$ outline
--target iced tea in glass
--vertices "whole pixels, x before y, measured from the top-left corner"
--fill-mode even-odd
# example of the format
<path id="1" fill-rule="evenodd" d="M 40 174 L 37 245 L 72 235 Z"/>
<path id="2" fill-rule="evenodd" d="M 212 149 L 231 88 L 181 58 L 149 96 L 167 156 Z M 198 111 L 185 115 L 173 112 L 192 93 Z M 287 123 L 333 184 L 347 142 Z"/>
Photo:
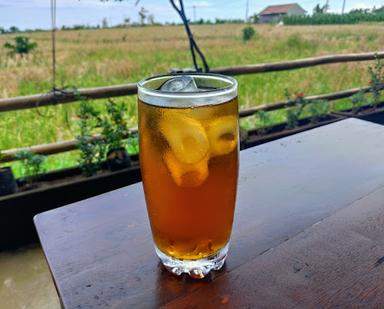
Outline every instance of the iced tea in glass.
<path id="1" fill-rule="evenodd" d="M 239 142 L 237 88 L 237 83 L 233 78 L 211 74 L 200 74 L 196 73 L 153 77 L 140 82 L 138 86 L 139 133 L 140 143 L 140 161 L 147 208 L 157 255 L 168 270 L 179 275 L 185 272 L 196 278 L 202 278 L 212 270 L 218 270 L 223 266 L 228 250 L 234 215 L 238 174 Z"/>

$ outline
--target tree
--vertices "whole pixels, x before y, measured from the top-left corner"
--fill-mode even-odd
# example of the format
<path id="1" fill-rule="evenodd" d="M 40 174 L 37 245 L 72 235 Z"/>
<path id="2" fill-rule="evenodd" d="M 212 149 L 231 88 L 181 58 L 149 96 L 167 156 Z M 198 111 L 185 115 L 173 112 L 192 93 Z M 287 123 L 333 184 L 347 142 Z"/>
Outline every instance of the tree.
<path id="1" fill-rule="evenodd" d="M 6 30 L 4 28 L 0 27 L 0 34 L 2 34 L 6 33 Z"/>
<path id="2" fill-rule="evenodd" d="M 313 10 L 313 13 L 314 15 L 319 14 L 323 14 L 327 13 L 330 7 L 329 6 L 328 2 L 322 6 L 319 4 L 317 4 Z"/>
<path id="3" fill-rule="evenodd" d="M 130 18 L 124 18 L 123 23 L 124 26 L 127 27 L 129 26 L 131 21 Z"/>
<path id="4" fill-rule="evenodd" d="M 9 32 L 12 33 L 16 33 L 21 31 L 15 26 L 12 26 L 9 28 Z"/>
<path id="5" fill-rule="evenodd" d="M 259 22 L 259 17 L 257 13 L 253 14 L 255 15 L 250 16 L 249 20 L 251 23 L 255 23 L 255 24 Z"/>
<path id="6" fill-rule="evenodd" d="M 30 38 L 22 36 L 18 36 L 14 38 L 14 43 L 7 42 L 3 45 L 5 49 L 9 49 L 9 53 L 12 55 L 18 54 L 22 56 L 23 58 L 23 56 L 28 54 L 36 48 L 37 48 L 37 43 L 35 42 L 30 42 Z"/>
<path id="7" fill-rule="evenodd" d="M 107 18 L 103 18 L 102 21 L 102 28 L 108 28 L 108 23 Z"/>
<path id="8" fill-rule="evenodd" d="M 318 4 L 314 7 L 313 12 L 313 14 L 321 14 L 322 12 L 322 8 L 321 10 L 320 4 Z"/>
<path id="9" fill-rule="evenodd" d="M 146 21 L 148 11 L 143 7 L 141 7 L 140 11 L 138 13 L 140 21 L 140 24 L 143 25 L 145 24 L 145 19 Z"/>
<path id="10" fill-rule="evenodd" d="M 371 11 L 368 9 L 353 9 L 348 13 L 353 14 L 367 14 Z"/>
<path id="11" fill-rule="evenodd" d="M 155 19 L 154 14 L 149 14 L 147 18 L 148 24 L 154 25 L 155 23 Z"/>
<path id="12" fill-rule="evenodd" d="M 383 6 L 379 8 L 375 8 L 373 9 L 373 13 L 384 13 L 384 4 Z"/>
<path id="13" fill-rule="evenodd" d="M 330 8 L 329 2 L 327 0 L 326 4 L 323 5 L 322 10 L 325 15 L 326 12 L 327 14 Z"/>

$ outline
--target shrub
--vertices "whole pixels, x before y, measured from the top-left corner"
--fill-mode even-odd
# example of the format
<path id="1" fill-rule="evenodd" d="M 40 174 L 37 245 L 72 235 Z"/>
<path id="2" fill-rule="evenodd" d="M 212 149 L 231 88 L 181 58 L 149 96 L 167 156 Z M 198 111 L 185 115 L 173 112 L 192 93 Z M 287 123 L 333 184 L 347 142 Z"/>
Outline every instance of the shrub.
<path id="1" fill-rule="evenodd" d="M 126 142 L 124 140 L 128 132 L 128 127 L 126 118 L 123 116 L 127 114 L 127 108 L 125 104 L 117 104 L 110 100 L 106 106 L 106 112 L 102 113 L 94 109 L 89 101 L 83 100 L 80 103 L 80 112 L 78 116 L 79 120 L 80 135 L 78 137 L 80 154 L 79 165 L 86 177 L 94 175 L 101 167 L 102 162 L 106 159 L 107 152 L 117 150 L 124 148 L 126 150 Z M 101 134 L 96 138 L 94 137 L 96 133 Z"/>
<path id="2" fill-rule="evenodd" d="M 330 106 L 328 101 L 326 100 L 317 100 L 308 104 L 308 110 L 313 121 L 316 122 L 320 121 L 328 115 L 330 111 Z"/>
<path id="3" fill-rule="evenodd" d="M 285 89 L 285 96 L 289 105 L 293 106 L 291 107 L 286 109 L 287 128 L 290 129 L 297 127 L 301 116 L 304 109 L 307 104 L 307 102 L 304 97 L 304 93 L 296 93 L 294 99 L 292 99 L 287 89 Z"/>
<path id="4" fill-rule="evenodd" d="M 372 67 L 370 66 L 368 70 L 369 71 L 370 79 L 370 86 L 373 99 L 373 100 L 372 104 L 375 109 L 380 102 L 381 94 L 381 92 L 384 87 L 384 65 L 380 59 L 376 57 L 376 62 L 374 66 Z"/>
<path id="5" fill-rule="evenodd" d="M 243 29 L 243 41 L 245 42 L 249 41 L 254 37 L 256 33 L 254 29 L 252 28 L 254 27 L 248 26 L 244 28 Z"/>
<path id="6" fill-rule="evenodd" d="M 272 120 L 268 112 L 264 111 L 258 111 L 256 114 L 257 117 L 259 121 L 259 127 L 258 131 L 263 134 L 265 134 L 269 126 L 271 125 L 272 121 Z"/>
<path id="7" fill-rule="evenodd" d="M 88 101 L 82 100 L 80 103 L 80 111 L 78 116 L 79 120 L 80 134 L 78 137 L 79 143 L 80 156 L 79 161 L 79 165 L 85 176 L 89 177 L 95 174 L 100 167 L 102 159 L 99 152 L 105 152 L 104 150 L 100 151 L 100 147 L 104 147 L 99 139 L 94 139 L 92 134 L 97 126 L 98 122 L 94 120 L 99 118 L 99 113 L 92 107 Z"/>
<path id="8" fill-rule="evenodd" d="M 128 132 L 128 128 L 126 120 L 124 116 L 127 112 L 127 106 L 124 104 L 117 104 L 110 100 L 107 104 L 106 109 L 107 113 L 101 117 L 100 126 L 102 129 L 102 133 L 104 144 L 106 145 L 107 151 L 116 150 L 126 147 L 123 141 L 125 136 Z"/>
<path id="9" fill-rule="evenodd" d="M 23 151 L 19 151 L 16 155 L 16 158 L 21 161 L 24 170 L 23 175 L 24 177 L 28 178 L 29 182 L 35 180 L 38 175 L 44 171 L 43 165 L 45 161 L 46 157 L 42 155 L 36 154 L 28 150 L 21 150 Z"/>
<path id="10" fill-rule="evenodd" d="M 361 91 L 354 95 L 350 98 L 352 106 L 352 111 L 353 113 L 357 113 L 361 107 L 367 103 L 367 99 L 364 94 L 364 93 Z"/>
<path id="11" fill-rule="evenodd" d="M 38 47 L 36 42 L 30 42 L 30 38 L 22 36 L 18 36 L 14 38 L 14 43 L 7 42 L 3 45 L 4 47 L 5 48 L 9 50 L 9 54 L 13 55 L 17 54 L 23 56 L 28 54 Z"/>

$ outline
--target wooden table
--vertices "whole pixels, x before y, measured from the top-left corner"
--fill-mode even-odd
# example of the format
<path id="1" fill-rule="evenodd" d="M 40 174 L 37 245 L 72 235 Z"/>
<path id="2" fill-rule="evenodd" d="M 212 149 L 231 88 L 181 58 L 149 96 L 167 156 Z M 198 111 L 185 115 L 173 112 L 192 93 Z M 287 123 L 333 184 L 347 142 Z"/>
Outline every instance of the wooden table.
<path id="1" fill-rule="evenodd" d="M 64 308 L 227 308 L 384 308 L 384 127 L 360 120 L 350 119 L 247 150 L 241 153 L 241 168 L 236 215 L 230 254 L 223 270 L 201 281 L 171 275 L 159 264 L 153 248 L 141 184 L 138 184 L 38 215 L 34 220 Z"/>

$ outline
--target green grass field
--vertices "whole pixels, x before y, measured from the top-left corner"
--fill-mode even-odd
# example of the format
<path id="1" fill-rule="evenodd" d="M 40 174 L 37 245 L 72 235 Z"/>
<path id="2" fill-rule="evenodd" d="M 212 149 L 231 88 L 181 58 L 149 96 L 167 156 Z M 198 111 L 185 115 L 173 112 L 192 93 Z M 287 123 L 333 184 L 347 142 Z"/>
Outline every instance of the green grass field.
<path id="1" fill-rule="evenodd" d="M 58 31 L 57 36 L 57 54 L 58 69 L 57 78 L 59 87 L 93 87 L 135 82 L 150 75 L 166 73 L 171 68 L 192 67 L 186 36 L 182 27 L 178 26 L 72 31 Z M 369 24 L 346 26 L 255 26 L 256 36 L 252 41 L 246 43 L 242 42 L 242 25 L 213 25 L 193 26 L 193 30 L 201 47 L 205 53 L 211 67 L 244 64 L 263 63 L 339 53 L 378 51 L 384 48 L 384 24 Z M 369 80 L 367 72 L 368 62 L 331 65 L 291 71 L 243 76 L 238 77 L 240 88 L 239 96 L 241 108 L 283 100 L 286 87 L 291 93 L 303 92 L 307 95 L 324 93 L 367 85 Z M 8 149 L 52 142 L 74 138 L 77 134 L 77 103 L 0 114 L 0 149 Z M 12 39 L 12 35 L 0 35 L 0 94 L 0 98 L 47 92 L 51 88 L 50 47 L 50 32 L 27 34 L 38 43 L 38 50 L 25 59 L 15 59 L 6 55 L 6 50 L 1 47 L 5 42 Z M 50 157 L 46 165 L 48 169 L 60 168 L 76 164 L 77 154 L 73 152 Z M 131 96 L 115 99 L 118 102 L 126 102 L 129 107 L 129 126 L 136 126 L 136 98 Z M 243 122 L 243 126 L 253 126 L 252 120 Z M 94 101 L 95 106 L 102 106 L 106 101 Z M 22 171 L 16 163 L 15 170 L 19 176 Z M 281 113 L 276 113 L 275 120 L 281 119 Z"/>

